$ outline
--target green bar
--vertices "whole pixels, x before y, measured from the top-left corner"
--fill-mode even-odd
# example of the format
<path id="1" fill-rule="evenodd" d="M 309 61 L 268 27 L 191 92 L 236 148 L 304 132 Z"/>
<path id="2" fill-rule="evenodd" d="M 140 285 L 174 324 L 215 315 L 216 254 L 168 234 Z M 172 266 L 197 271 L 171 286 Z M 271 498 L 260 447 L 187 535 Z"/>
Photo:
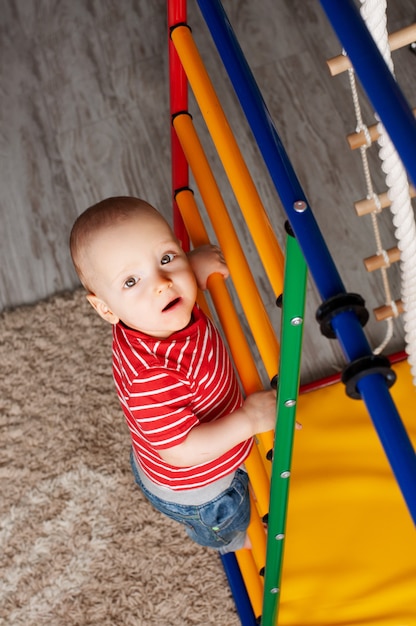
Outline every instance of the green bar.
<path id="1" fill-rule="evenodd" d="M 270 507 L 268 525 L 267 550 L 265 572 L 262 626 L 276 626 L 280 600 L 281 580 L 291 465 L 293 442 L 296 420 L 296 410 L 299 388 L 301 355 L 307 274 L 307 266 L 296 239 L 288 235 L 286 245 L 286 255 L 283 300 L 281 332 L 281 347 L 277 404 L 277 419 L 272 467 Z"/>

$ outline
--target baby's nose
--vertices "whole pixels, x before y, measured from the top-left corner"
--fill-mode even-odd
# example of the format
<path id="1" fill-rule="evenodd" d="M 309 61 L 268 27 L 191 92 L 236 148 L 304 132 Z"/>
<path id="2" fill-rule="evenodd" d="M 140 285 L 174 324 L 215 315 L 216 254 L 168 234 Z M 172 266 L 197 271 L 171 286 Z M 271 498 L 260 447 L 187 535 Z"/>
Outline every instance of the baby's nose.
<path id="1" fill-rule="evenodd" d="M 157 280 L 157 293 L 161 293 L 172 286 L 172 281 L 169 276 L 163 273 L 160 273 Z"/>

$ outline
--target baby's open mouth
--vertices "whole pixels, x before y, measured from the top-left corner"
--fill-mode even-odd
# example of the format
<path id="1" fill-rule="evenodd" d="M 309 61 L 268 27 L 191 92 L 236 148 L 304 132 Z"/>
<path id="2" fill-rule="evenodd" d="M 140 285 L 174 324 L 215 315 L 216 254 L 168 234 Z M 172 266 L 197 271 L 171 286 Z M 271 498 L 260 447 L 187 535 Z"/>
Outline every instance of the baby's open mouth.
<path id="1" fill-rule="evenodd" d="M 162 310 L 162 312 L 166 312 L 180 302 L 181 298 L 179 297 L 177 297 L 167 304 Z"/>

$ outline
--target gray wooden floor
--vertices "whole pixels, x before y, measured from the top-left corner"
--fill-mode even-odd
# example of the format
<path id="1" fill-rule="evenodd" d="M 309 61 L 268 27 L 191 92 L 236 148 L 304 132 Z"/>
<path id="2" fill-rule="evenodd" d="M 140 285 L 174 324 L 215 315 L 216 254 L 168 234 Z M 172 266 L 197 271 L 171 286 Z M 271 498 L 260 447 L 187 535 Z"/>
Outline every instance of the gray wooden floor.
<path id="1" fill-rule="evenodd" d="M 1 186 L 0 309 L 26 304 L 78 286 L 67 249 L 68 234 L 75 217 L 90 204 L 108 195 L 127 194 L 143 196 L 170 216 L 170 128 L 168 101 L 165 0 L 105 0 L 0 0 L 0 178 Z M 362 293 L 370 310 L 384 301 L 380 276 L 366 273 L 362 259 L 375 253 L 375 243 L 369 218 L 357 218 L 352 204 L 366 194 L 359 155 L 350 151 L 344 137 L 356 127 L 346 75 L 331 78 L 324 62 L 341 50 L 317 0 L 224 0 L 224 6 L 314 211 L 348 291 Z M 189 23 L 277 233 L 283 243 L 284 214 L 253 141 L 194 1 L 189 0 Z M 322 338 L 313 317 L 319 302 L 313 283 L 309 284 L 302 374 L 304 381 L 340 370 L 343 360 L 338 345 Z M 405 48 L 394 55 L 397 79 L 411 105 L 416 106 L 416 56 Z M 416 21 L 415 0 L 389 0 L 389 28 L 390 32 Z M 267 285 L 248 235 L 242 235 L 253 270 L 274 316 L 274 297 Z M 219 164 L 213 165 L 239 230 L 242 220 Z M 386 249 L 395 245 L 389 213 L 385 210 L 379 219 Z M 383 339 L 386 326 L 371 319 L 367 329 L 373 347 Z M 395 321 L 395 334 L 387 353 L 403 348 L 402 322 Z M 398 267 L 389 270 L 395 299 L 401 294 Z M 378 192 L 385 189 L 376 158 L 372 156 Z M 365 121 L 372 123 L 370 108 L 364 101 Z M 214 154 L 201 124 L 201 133 L 209 153 Z M 191 100 L 191 112 L 198 126 L 200 117 Z"/>

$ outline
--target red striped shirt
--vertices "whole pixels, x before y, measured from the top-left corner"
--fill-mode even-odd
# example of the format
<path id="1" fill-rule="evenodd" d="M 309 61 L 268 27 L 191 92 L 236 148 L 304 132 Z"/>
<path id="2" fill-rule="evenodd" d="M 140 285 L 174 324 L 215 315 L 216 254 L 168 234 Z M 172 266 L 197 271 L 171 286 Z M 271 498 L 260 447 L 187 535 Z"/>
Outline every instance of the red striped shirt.
<path id="1" fill-rule="evenodd" d="M 237 379 L 225 347 L 217 330 L 208 318 L 195 306 L 193 313 L 193 321 L 189 326 L 166 339 L 153 338 L 119 324 L 114 326 L 113 343 L 113 374 L 118 395 L 130 430 L 134 451 L 145 474 L 155 483 L 178 491 L 205 486 L 231 473 L 243 463 L 251 450 L 252 439 L 242 442 L 223 455 L 209 462 L 190 467 L 174 467 L 163 461 L 158 451 L 178 445 L 184 441 L 191 430 L 200 423 L 215 420 L 234 411 L 242 405 L 243 400 Z"/>

